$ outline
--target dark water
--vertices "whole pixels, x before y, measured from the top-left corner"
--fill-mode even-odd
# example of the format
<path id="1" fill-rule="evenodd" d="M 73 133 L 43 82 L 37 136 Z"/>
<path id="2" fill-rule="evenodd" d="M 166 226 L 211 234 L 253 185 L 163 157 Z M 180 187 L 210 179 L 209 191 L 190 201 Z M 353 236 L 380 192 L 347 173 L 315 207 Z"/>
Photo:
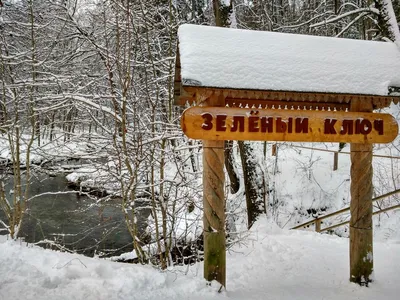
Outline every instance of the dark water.
<path id="1" fill-rule="evenodd" d="M 117 255 L 132 250 L 132 239 L 126 227 L 123 214 L 117 198 L 104 202 L 79 194 L 68 186 L 65 176 L 61 174 L 54 177 L 50 177 L 46 175 L 41 175 L 32 179 L 29 191 L 30 196 L 41 195 L 29 202 L 27 212 L 21 230 L 20 236 L 24 237 L 25 241 L 32 243 L 45 240 L 50 240 L 62 245 L 69 249 L 87 255 Z M 12 197 L 10 190 L 13 182 L 9 180 L 6 185 L 7 197 Z M 42 194 L 49 192 L 71 192 L 66 194 Z M 0 218 L 4 217 L 4 213 L 0 212 Z"/>

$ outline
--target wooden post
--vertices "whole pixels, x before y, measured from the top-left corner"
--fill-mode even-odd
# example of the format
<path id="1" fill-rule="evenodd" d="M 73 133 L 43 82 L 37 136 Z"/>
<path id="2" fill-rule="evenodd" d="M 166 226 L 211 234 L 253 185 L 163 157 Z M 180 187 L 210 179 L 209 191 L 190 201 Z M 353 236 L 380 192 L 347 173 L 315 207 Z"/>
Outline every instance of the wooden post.
<path id="1" fill-rule="evenodd" d="M 315 221 L 315 231 L 319 233 L 321 230 L 321 219 L 317 218 Z"/>
<path id="2" fill-rule="evenodd" d="M 372 144 L 357 144 L 351 143 L 351 197 L 350 210 L 351 214 L 350 225 L 350 281 L 363 285 L 368 285 L 372 280 L 371 275 L 373 271 L 373 233 L 372 214 L 373 210 L 372 203 L 372 177 L 373 173 L 372 166 Z M 364 112 L 372 112 L 372 103 L 366 101 L 352 100 L 351 105 L 351 111 Z"/>
<path id="3" fill-rule="evenodd" d="M 272 145 L 272 156 L 276 156 L 277 148 L 277 144 L 276 143 Z"/>
<path id="4" fill-rule="evenodd" d="M 208 281 L 216 280 L 224 287 L 226 287 L 226 252 L 225 229 L 225 219 L 224 172 L 224 141 L 209 141 L 203 140 L 203 200 L 204 214 L 203 218 L 204 250 L 204 278 Z M 220 96 L 213 96 L 205 103 L 210 106 L 224 106 L 224 99 L 222 95 Z"/>
<path id="5" fill-rule="evenodd" d="M 338 168 L 338 152 L 334 152 L 334 158 L 333 171 L 336 171 Z"/>

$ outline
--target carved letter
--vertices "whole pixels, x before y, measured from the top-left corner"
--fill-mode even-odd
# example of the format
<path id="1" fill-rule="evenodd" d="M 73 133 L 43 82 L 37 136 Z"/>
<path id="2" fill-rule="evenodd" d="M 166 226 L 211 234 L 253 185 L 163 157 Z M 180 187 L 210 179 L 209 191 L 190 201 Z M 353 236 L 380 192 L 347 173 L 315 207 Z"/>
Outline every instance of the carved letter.
<path id="1" fill-rule="evenodd" d="M 334 126 L 337 121 L 336 119 L 325 119 L 324 126 L 324 134 L 336 134 L 336 130 L 335 130 Z"/>
<path id="2" fill-rule="evenodd" d="M 260 118 L 257 116 L 250 116 L 248 119 L 248 131 L 251 132 L 259 132 L 259 129 L 258 122 Z"/>
<path id="3" fill-rule="evenodd" d="M 226 131 L 226 126 L 225 122 L 227 117 L 227 115 L 217 115 L 216 118 L 216 131 Z"/>
<path id="4" fill-rule="evenodd" d="M 286 132 L 287 128 L 287 124 L 281 120 L 283 119 L 279 117 L 276 120 L 276 132 L 278 133 L 282 133 Z"/>
<path id="5" fill-rule="evenodd" d="M 213 121 L 213 116 L 209 113 L 203 113 L 201 116 L 203 117 L 204 121 L 201 127 L 202 129 L 207 130 L 211 130 L 213 128 L 212 119 Z"/>
<path id="6" fill-rule="evenodd" d="M 231 132 L 239 131 L 240 132 L 244 132 L 244 116 L 234 116 L 233 118 L 233 122 L 231 130 Z"/>
<path id="7" fill-rule="evenodd" d="M 364 119 L 363 121 L 362 119 L 360 126 L 360 130 L 361 134 L 369 134 L 372 130 L 372 124 L 368 119 Z"/>
<path id="8" fill-rule="evenodd" d="M 353 133 L 353 120 L 343 120 L 342 124 L 342 128 L 340 132 L 341 135 L 346 135 L 344 134 L 352 135 Z"/>
<path id="9" fill-rule="evenodd" d="M 308 118 L 296 118 L 295 121 L 295 133 L 308 133 Z"/>
<path id="10" fill-rule="evenodd" d="M 266 133 L 264 132 L 272 133 L 273 131 L 273 118 L 271 117 L 262 117 L 260 121 L 261 125 L 261 132 Z"/>
<path id="11" fill-rule="evenodd" d="M 293 118 L 289 117 L 291 118 L 288 118 L 288 122 L 287 127 L 288 125 L 287 130 L 288 128 L 288 133 L 292 133 L 293 127 Z"/>

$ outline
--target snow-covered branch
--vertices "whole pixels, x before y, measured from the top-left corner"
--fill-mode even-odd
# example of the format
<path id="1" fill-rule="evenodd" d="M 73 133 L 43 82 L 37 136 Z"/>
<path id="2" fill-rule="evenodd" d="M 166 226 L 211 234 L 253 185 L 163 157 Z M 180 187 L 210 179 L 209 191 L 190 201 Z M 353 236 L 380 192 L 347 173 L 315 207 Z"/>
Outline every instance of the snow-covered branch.
<path id="1" fill-rule="evenodd" d="M 326 20 L 310 25 L 310 28 L 313 28 L 321 26 L 335 22 L 340 20 L 344 18 L 355 14 L 366 13 L 368 14 L 371 13 L 379 15 L 379 13 L 380 13 L 378 9 L 369 7 L 370 8 L 362 8 L 358 9 L 345 13 L 342 14 L 327 20 Z"/>
<path id="2" fill-rule="evenodd" d="M 359 20 L 369 14 L 367 13 L 362 13 L 360 14 L 354 19 L 345 26 L 335 37 L 339 37 L 344 33 L 354 24 Z"/>
<path id="3" fill-rule="evenodd" d="M 118 121 L 122 123 L 122 118 L 118 115 L 113 110 L 108 107 L 103 106 L 95 103 L 88 99 L 80 96 L 74 95 L 68 95 L 68 97 L 72 99 L 80 102 L 88 106 L 98 109 L 110 115 L 116 119 Z"/>

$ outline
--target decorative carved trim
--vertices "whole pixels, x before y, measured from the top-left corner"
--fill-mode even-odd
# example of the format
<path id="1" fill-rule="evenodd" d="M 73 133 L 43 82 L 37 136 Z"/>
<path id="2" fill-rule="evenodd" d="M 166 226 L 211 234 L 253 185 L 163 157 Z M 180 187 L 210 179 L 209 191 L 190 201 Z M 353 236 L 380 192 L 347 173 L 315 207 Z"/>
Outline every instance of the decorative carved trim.
<path id="1" fill-rule="evenodd" d="M 391 102 L 398 103 L 400 99 L 400 96 L 384 96 L 364 95 L 342 94 L 318 93 L 300 92 L 278 91 L 245 90 L 239 89 L 226 89 L 207 87 L 203 87 L 183 86 L 181 82 L 175 81 L 175 105 L 179 105 L 184 106 L 186 103 L 199 105 L 198 101 L 205 101 L 204 96 L 223 95 L 226 100 L 226 105 L 233 105 L 234 102 L 236 106 L 254 105 L 263 106 L 280 102 L 288 102 L 283 105 L 291 104 L 293 106 L 300 106 L 303 104 L 312 108 L 322 107 L 326 109 L 347 110 L 352 100 L 371 101 L 373 104 L 373 109 L 383 108 L 389 106 Z"/>

